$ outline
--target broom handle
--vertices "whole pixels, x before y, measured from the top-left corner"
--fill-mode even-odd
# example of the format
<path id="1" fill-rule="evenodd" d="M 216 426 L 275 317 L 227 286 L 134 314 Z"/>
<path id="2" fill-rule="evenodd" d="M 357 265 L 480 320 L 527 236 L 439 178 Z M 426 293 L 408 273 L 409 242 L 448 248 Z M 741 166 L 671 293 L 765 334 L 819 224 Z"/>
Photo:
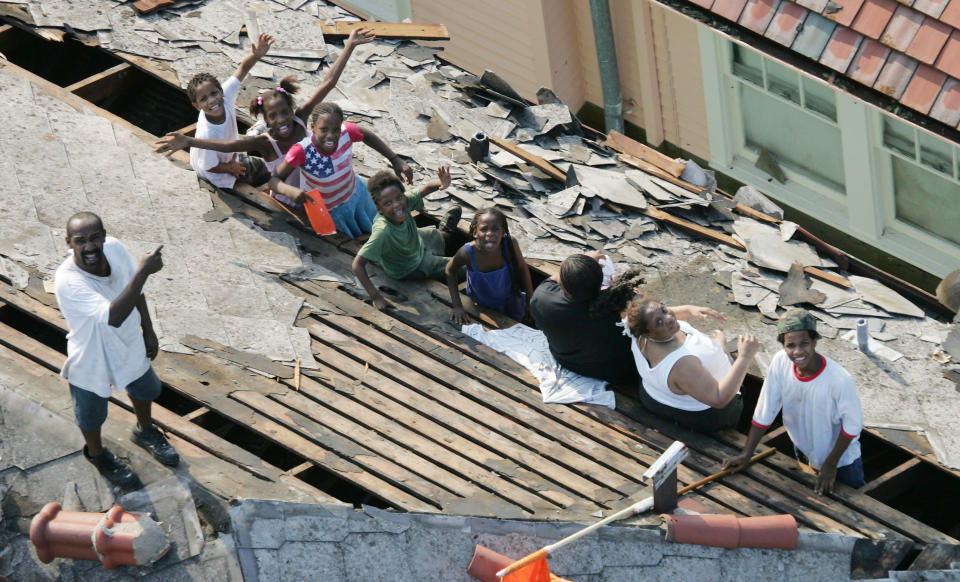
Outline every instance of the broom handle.
<path id="1" fill-rule="evenodd" d="M 497 577 L 501 578 L 547 556 L 554 551 L 586 535 L 603 526 L 631 515 L 645 512 L 653 506 L 654 497 L 650 496 L 591 525 L 552 544 L 546 546 L 514 562 L 496 573 Z M 705 484 L 730 474 L 734 469 L 728 468 L 688 485 L 678 490 L 678 495 L 682 495 Z M 772 455 L 776 450 L 772 448 L 751 458 L 749 462 L 751 464 Z"/>

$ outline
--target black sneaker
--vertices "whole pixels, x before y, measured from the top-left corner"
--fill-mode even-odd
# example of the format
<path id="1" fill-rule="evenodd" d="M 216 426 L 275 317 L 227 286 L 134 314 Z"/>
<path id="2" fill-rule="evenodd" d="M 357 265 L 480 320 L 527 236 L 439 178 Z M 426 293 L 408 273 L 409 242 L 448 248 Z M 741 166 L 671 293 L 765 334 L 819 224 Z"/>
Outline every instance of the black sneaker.
<path id="1" fill-rule="evenodd" d="M 163 464 L 172 467 L 177 466 L 180 460 L 179 456 L 175 449 L 171 446 L 164 435 L 154 426 L 141 430 L 139 426 L 134 429 L 131 439 L 134 443 L 140 446 L 152 454 L 154 458 Z"/>
<path id="2" fill-rule="evenodd" d="M 437 226 L 442 232 L 450 233 L 454 233 L 458 232 L 458 224 L 462 214 L 462 207 L 458 205 L 454 205 L 447 210 L 444 214 Z"/>
<path id="3" fill-rule="evenodd" d="M 139 477 L 124 463 L 105 447 L 102 450 L 101 454 L 95 457 L 90 456 L 86 445 L 83 446 L 83 456 L 94 465 L 103 477 L 104 477 L 114 485 L 126 489 L 134 489 L 140 486 Z"/>

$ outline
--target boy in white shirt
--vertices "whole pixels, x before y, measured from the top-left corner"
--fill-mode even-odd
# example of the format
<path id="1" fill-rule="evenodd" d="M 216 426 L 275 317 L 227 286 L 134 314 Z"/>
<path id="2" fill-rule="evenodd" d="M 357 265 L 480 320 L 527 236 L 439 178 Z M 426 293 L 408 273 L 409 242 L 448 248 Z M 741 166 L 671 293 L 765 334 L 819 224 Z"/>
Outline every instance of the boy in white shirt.
<path id="1" fill-rule="evenodd" d="M 837 362 L 816 352 L 816 345 L 819 338 L 814 318 L 805 310 L 795 309 L 784 313 L 778 322 L 778 341 L 785 348 L 771 360 L 755 411 L 746 444 L 741 455 L 724 461 L 724 468 L 733 466 L 736 471 L 746 466 L 762 436 L 774 421 L 782 406 L 783 423 L 797 451 L 803 454 L 818 475 L 814 489 L 817 494 L 831 493 L 835 479 L 857 489 L 865 484 L 859 437 L 863 424 L 862 409 L 853 378 Z"/>
<path id="2" fill-rule="evenodd" d="M 186 88 L 187 94 L 192 104 L 199 112 L 195 137 L 201 139 L 237 140 L 238 134 L 235 106 L 241 82 L 251 69 L 268 51 L 274 39 L 268 34 L 260 34 L 257 44 L 251 44 L 251 53 L 245 57 L 234 74 L 223 85 L 210 73 L 197 73 L 189 82 Z M 190 163 L 199 176 L 220 188 L 231 189 L 238 182 L 259 186 L 267 182 L 271 176 L 262 158 L 231 152 L 220 152 L 197 148 L 190 148 Z"/>

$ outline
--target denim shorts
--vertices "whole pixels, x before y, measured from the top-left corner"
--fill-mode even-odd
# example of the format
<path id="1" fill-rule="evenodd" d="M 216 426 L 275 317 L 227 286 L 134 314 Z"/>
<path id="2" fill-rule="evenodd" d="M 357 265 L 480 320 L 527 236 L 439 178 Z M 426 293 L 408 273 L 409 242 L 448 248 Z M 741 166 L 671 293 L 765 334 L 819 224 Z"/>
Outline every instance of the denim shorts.
<path id="1" fill-rule="evenodd" d="M 80 429 L 86 431 L 99 429 L 107 418 L 108 404 L 109 398 L 104 398 L 90 391 L 75 386 L 71 384 L 70 389 L 72 402 L 76 420 Z M 125 389 L 131 398 L 147 401 L 153 401 L 160 395 L 163 385 L 151 366 L 147 371 L 139 378 L 128 385 Z"/>

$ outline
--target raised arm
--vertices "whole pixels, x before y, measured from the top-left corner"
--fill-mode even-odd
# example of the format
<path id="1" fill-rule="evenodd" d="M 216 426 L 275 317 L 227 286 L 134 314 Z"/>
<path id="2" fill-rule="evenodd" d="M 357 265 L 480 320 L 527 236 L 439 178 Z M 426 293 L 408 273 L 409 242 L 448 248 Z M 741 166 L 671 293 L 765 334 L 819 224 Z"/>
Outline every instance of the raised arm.
<path id="1" fill-rule="evenodd" d="M 363 135 L 363 142 L 385 157 L 390 163 L 397 176 L 405 180 L 407 184 L 412 184 L 413 176 L 412 170 L 382 139 L 372 132 L 363 128 L 359 128 Z"/>
<path id="2" fill-rule="evenodd" d="M 121 293 L 111 303 L 109 308 L 108 323 L 111 327 L 119 327 L 126 319 L 141 300 L 143 287 L 149 275 L 158 272 L 163 267 L 161 251 L 164 245 L 159 245 L 154 251 L 144 256 L 130 281 Z M 144 299 L 143 304 L 145 311 L 146 305 Z M 152 322 L 150 326 L 152 331 Z"/>
<path id="3" fill-rule="evenodd" d="M 726 318 L 723 314 L 714 309 L 707 307 L 692 305 L 683 305 L 670 308 L 679 320 L 688 320 L 692 318 L 703 319 L 712 318 L 720 322 L 725 322 Z"/>
<path id="4" fill-rule="evenodd" d="M 329 70 L 315 93 L 297 109 L 296 116 L 303 120 L 308 119 L 316 105 L 323 101 L 330 92 L 336 86 L 343 71 L 356 46 L 371 42 L 376 38 L 370 30 L 365 28 L 355 28 L 345 42 L 344 49 Z"/>
<path id="5" fill-rule="evenodd" d="M 267 53 L 274 42 L 273 36 L 266 34 L 260 34 L 256 44 L 251 44 L 251 53 L 244 58 L 233 75 L 236 78 L 240 81 L 243 80 L 255 64 Z"/>
<path id="6" fill-rule="evenodd" d="M 447 189 L 451 183 L 450 166 L 441 166 L 438 170 L 438 179 L 432 181 L 419 188 L 419 192 L 421 196 L 425 196 L 434 192 Z"/>
<path id="7" fill-rule="evenodd" d="M 691 356 L 680 358 L 669 377 L 670 388 L 677 392 L 690 395 L 697 400 L 714 408 L 723 408 L 733 399 L 741 386 L 753 358 L 759 349 L 759 344 L 753 335 L 740 335 L 738 343 L 738 355 L 731 368 L 719 382 L 705 369 L 698 358 Z"/>

